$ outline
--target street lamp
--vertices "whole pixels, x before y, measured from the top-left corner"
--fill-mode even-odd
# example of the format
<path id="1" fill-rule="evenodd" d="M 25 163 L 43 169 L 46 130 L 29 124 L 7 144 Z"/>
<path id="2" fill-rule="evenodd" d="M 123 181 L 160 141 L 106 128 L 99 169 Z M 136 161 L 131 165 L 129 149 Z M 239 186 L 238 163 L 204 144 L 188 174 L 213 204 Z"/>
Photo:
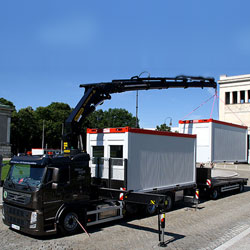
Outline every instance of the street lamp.
<path id="1" fill-rule="evenodd" d="M 45 128 L 43 127 L 45 127 L 44 122 L 45 122 L 43 119 L 43 123 L 42 134 L 42 149 L 44 149 L 44 132 Z"/>
<path id="2" fill-rule="evenodd" d="M 164 121 L 164 124 L 166 124 L 166 120 L 169 119 L 170 119 L 169 127 L 170 126 L 172 126 L 172 117 L 166 117 Z"/>

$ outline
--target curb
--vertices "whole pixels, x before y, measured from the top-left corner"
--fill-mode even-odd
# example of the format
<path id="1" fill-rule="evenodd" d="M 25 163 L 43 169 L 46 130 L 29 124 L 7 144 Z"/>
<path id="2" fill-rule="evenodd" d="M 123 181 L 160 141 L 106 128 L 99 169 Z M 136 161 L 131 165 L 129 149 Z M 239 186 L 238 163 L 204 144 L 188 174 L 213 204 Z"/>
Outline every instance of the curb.
<path id="1" fill-rule="evenodd" d="M 215 165 L 215 169 L 218 169 L 231 170 L 246 171 L 250 171 L 250 166 L 248 165 L 232 165 L 226 164 L 222 164 L 220 165 Z"/>

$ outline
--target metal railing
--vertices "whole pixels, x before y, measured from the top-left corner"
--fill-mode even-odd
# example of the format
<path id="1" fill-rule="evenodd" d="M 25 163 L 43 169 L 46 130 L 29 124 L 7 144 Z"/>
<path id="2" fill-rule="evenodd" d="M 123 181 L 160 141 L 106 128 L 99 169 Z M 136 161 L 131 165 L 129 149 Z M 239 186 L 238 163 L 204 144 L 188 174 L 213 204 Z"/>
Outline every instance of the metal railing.
<path id="1" fill-rule="evenodd" d="M 103 177 L 101 173 L 101 168 L 105 167 L 104 166 L 104 163 L 108 161 L 108 187 L 111 187 L 111 182 L 113 179 L 113 167 L 115 166 L 119 166 L 119 167 L 123 166 L 124 167 L 123 172 L 124 170 L 124 187 L 127 187 L 127 159 L 121 158 L 112 158 L 96 157 L 92 157 L 91 160 L 92 164 L 96 165 L 96 174 L 95 178 L 100 179 Z"/>

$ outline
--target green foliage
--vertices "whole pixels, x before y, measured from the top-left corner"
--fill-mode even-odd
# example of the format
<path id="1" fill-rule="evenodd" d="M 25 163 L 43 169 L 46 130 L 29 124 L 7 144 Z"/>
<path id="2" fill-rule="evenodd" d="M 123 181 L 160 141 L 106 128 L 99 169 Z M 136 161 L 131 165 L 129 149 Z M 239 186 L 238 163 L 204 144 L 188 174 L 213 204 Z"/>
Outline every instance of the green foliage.
<path id="1" fill-rule="evenodd" d="M 9 170 L 10 166 L 9 161 L 3 161 L 2 171 L 1 172 L 1 176 L 0 180 L 5 180 Z"/>
<path id="2" fill-rule="evenodd" d="M 106 111 L 100 110 L 94 112 L 87 118 L 87 122 L 85 123 L 84 123 L 83 127 L 94 128 L 101 128 L 120 127 L 124 127 L 128 126 L 131 127 L 135 127 L 136 125 L 136 117 L 132 117 L 134 116 L 126 110 L 124 109 L 120 109 L 116 108 L 114 109 L 110 109 Z"/>
<path id="3" fill-rule="evenodd" d="M 12 118 L 11 134 L 11 138 L 12 150 L 15 154 L 19 152 L 25 152 L 34 148 L 41 148 L 42 144 L 42 139 L 43 123 L 44 121 L 45 141 L 44 147 L 47 143 L 48 148 L 60 148 L 61 142 L 62 129 L 62 125 L 67 117 L 70 115 L 71 109 L 69 105 L 62 103 L 52 103 L 46 107 L 38 107 L 35 111 L 30 107 L 25 108 L 13 113 Z"/>
<path id="4" fill-rule="evenodd" d="M 12 111 L 11 128 L 11 137 L 12 151 L 15 155 L 20 152 L 26 152 L 34 148 L 42 148 L 42 143 L 43 125 L 44 123 L 44 139 L 45 137 L 44 145 L 50 148 L 57 149 L 61 147 L 62 129 L 63 124 L 72 111 L 69 104 L 54 102 L 45 107 L 39 107 L 35 110 L 31 107 L 24 108 L 17 111 Z M 104 111 L 100 109 L 94 112 L 87 117 L 82 124 L 81 131 L 84 136 L 87 128 L 98 128 L 121 127 L 129 126 L 134 128 L 136 125 L 136 118 L 125 109 L 119 109 L 115 108 Z M 15 108 L 14 104 L 0 97 L 0 101 L 3 100 L 2 103 Z"/>
<path id="5" fill-rule="evenodd" d="M 61 144 L 62 132 L 62 128 L 63 124 L 71 112 L 72 111 L 69 105 L 64 103 L 52 102 L 49 106 L 45 107 L 38 107 L 35 112 L 35 116 L 38 121 L 37 125 L 39 129 L 40 133 L 40 146 L 41 148 L 42 137 L 43 123 L 44 121 L 45 140 L 44 145 L 48 144 L 47 145 L 48 148 L 52 148 L 56 149 L 60 148 Z"/>
<path id="6" fill-rule="evenodd" d="M 32 147 L 33 143 L 35 143 L 39 137 L 38 134 L 37 126 L 37 121 L 34 116 L 34 111 L 31 106 L 26 108 L 21 109 L 17 112 L 14 112 L 12 116 L 11 133 L 11 143 L 14 150 L 20 149 L 18 151 L 24 152 Z"/>
<path id="7" fill-rule="evenodd" d="M 0 98 L 0 103 L 2 103 L 2 104 L 12 107 L 15 111 L 15 106 L 12 102 L 7 100 L 4 98 Z"/>
<path id="8" fill-rule="evenodd" d="M 157 124 L 156 129 L 158 131 L 166 131 L 170 132 L 171 131 L 171 127 L 167 126 L 166 123 L 161 124 L 159 127 Z"/>

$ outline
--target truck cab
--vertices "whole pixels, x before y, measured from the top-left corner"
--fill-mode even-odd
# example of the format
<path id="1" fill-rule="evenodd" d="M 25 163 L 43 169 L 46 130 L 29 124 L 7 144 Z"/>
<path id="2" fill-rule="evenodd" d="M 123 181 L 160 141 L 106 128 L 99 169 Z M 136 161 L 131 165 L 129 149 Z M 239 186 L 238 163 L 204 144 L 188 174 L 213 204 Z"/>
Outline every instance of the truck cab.
<path id="1" fill-rule="evenodd" d="M 11 159 L 11 166 L 3 188 L 3 219 L 4 223 L 14 229 L 34 235 L 42 235 L 52 233 L 57 231 L 57 227 L 65 223 L 68 230 L 73 230 L 76 226 L 70 218 L 72 218 L 66 212 L 70 206 L 70 211 L 77 210 L 80 204 L 84 206 L 91 198 L 93 201 L 94 189 L 90 187 L 91 183 L 91 178 L 89 166 L 89 156 L 83 153 L 72 157 L 58 156 L 16 156 Z M 62 224 L 60 220 L 64 220 Z M 66 229 L 62 226 L 62 230 Z"/>

